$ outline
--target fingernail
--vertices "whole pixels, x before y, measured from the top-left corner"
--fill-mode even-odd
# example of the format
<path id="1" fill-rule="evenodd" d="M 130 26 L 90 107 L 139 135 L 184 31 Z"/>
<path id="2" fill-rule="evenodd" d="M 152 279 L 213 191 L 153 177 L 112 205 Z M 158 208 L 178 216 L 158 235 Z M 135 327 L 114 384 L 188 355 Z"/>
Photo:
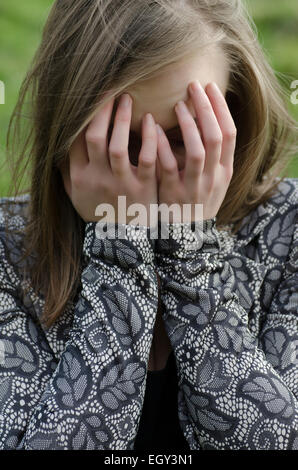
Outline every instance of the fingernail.
<path id="1" fill-rule="evenodd" d="M 123 96 L 122 94 L 122 103 L 121 103 L 123 107 L 128 107 L 130 105 L 131 99 L 129 95 L 128 94 L 124 94 Z"/>
<path id="2" fill-rule="evenodd" d="M 197 79 L 196 81 L 192 82 L 190 86 L 190 90 L 193 92 L 200 91 L 202 88 L 201 84 L 200 84 Z"/>
<path id="3" fill-rule="evenodd" d="M 153 116 L 149 113 L 147 113 L 146 116 L 146 123 L 149 125 L 153 125 L 154 123 Z"/>
<path id="4" fill-rule="evenodd" d="M 218 86 L 215 82 L 212 82 L 211 85 L 213 88 L 215 90 L 220 93 L 221 93 L 221 92 Z"/>
<path id="5" fill-rule="evenodd" d="M 179 110 L 183 113 L 186 113 L 187 112 L 187 108 L 185 103 L 183 101 L 179 101 L 176 106 L 175 108 Z"/>
<path id="6" fill-rule="evenodd" d="M 158 134 L 161 136 L 163 135 L 163 131 L 159 124 L 156 124 Z"/>

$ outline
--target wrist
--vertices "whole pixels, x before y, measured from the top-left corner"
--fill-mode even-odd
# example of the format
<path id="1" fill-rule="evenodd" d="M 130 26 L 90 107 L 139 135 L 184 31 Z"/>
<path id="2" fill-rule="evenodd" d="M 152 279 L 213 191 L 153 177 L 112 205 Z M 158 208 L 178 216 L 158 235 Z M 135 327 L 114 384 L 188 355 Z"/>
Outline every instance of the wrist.
<path id="1" fill-rule="evenodd" d="M 157 255 L 170 255 L 179 258 L 185 257 L 186 254 L 199 253 L 215 253 L 219 251 L 220 247 L 220 243 L 216 226 L 216 217 L 215 217 L 197 222 L 176 222 L 165 223 L 158 220 L 158 238 L 155 245 L 155 251 Z"/>
<path id="2" fill-rule="evenodd" d="M 89 258 L 96 260 L 101 259 L 111 264 L 116 264 L 126 268 L 132 268 L 136 267 L 140 264 L 154 264 L 154 251 L 156 241 L 153 234 L 157 232 L 157 227 L 139 226 L 128 224 L 117 223 L 113 224 L 103 224 L 96 222 L 88 222 L 85 227 L 85 234 L 83 246 L 83 254 Z"/>

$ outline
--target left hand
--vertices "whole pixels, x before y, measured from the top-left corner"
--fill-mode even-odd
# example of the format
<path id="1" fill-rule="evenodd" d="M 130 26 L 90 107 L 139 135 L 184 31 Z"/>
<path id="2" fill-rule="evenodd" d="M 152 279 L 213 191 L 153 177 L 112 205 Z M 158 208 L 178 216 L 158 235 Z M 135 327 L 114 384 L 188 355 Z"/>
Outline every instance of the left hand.
<path id="1" fill-rule="evenodd" d="M 179 171 L 176 158 L 173 153 L 167 137 L 162 129 L 162 135 L 158 135 L 159 204 L 180 204 L 182 214 L 183 204 L 192 204 L 191 220 L 194 220 L 194 204 L 203 204 L 203 220 L 210 219 L 216 216 L 227 192 L 233 173 L 233 167 L 237 130 L 225 99 L 218 87 L 212 83 L 207 85 L 206 93 L 198 81 L 194 92 L 189 86 L 189 90 L 197 117 L 198 127 L 185 103 L 181 102 L 183 106 L 176 105 L 175 109 L 183 137 L 186 153 L 185 169 Z"/>

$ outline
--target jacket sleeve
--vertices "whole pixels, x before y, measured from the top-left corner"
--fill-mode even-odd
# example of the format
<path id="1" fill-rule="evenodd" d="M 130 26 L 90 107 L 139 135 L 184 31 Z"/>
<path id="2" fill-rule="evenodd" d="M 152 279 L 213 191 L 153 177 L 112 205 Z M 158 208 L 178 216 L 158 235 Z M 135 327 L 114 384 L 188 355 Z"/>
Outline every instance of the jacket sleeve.
<path id="1" fill-rule="evenodd" d="M 96 232 L 96 222 L 86 223 L 83 253 L 87 262 L 81 276 L 81 286 L 65 348 L 58 361 L 47 343 L 46 336 L 39 323 L 29 316 L 20 300 L 17 289 L 14 285 L 13 268 L 6 262 L 4 245 L 0 240 L 1 265 L 0 270 L 0 449 L 110 449 L 117 450 L 132 449 L 140 418 L 144 397 L 149 355 L 157 306 L 157 281 L 154 264 L 154 248 L 147 227 L 141 227 L 137 234 L 133 227 L 120 224 L 116 227 L 128 228 L 126 239 L 98 238 Z"/>
<path id="2" fill-rule="evenodd" d="M 262 329 L 261 337 L 257 338 L 249 328 L 248 313 L 240 299 L 239 283 L 236 277 L 237 263 L 232 267 L 227 256 L 221 254 L 221 243 L 215 217 L 202 222 L 199 228 L 192 223 L 178 223 L 165 224 L 169 234 L 168 239 L 158 239 L 156 246 L 156 260 L 162 287 L 161 297 L 164 308 L 163 317 L 168 335 L 175 353 L 179 385 L 181 420 L 191 449 L 298 449 L 298 380 L 297 353 L 298 349 L 297 254 L 297 224 L 287 266 L 289 273 L 284 277 Z M 237 261 L 246 264 L 243 276 L 254 276 L 254 267 L 250 259 L 243 256 Z M 283 342 L 276 349 L 273 357 L 276 340 Z M 279 358 L 283 346 L 284 356 Z"/>

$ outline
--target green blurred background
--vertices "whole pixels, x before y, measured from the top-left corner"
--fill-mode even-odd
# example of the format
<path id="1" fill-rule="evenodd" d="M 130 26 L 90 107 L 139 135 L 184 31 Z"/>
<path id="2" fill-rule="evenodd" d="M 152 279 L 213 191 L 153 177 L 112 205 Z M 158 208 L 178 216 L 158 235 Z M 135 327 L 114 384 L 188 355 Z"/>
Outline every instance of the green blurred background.
<path id="1" fill-rule="evenodd" d="M 0 104 L 0 165 L 4 158 L 5 139 L 10 115 L 16 102 L 22 80 L 40 40 L 42 29 L 54 0 L 0 0 L 0 80 L 5 83 L 5 104 Z M 298 5 L 297 0 L 246 0 L 259 32 L 259 39 L 274 70 L 288 75 L 288 83 L 298 79 Z M 0 176 L 0 197 L 7 195 L 7 191 L 10 178 L 8 171 L 1 171 Z M 298 157 L 294 157 L 288 171 L 289 176 L 298 177 Z M 298 106 L 290 103 L 290 94 L 294 91 L 289 88 L 289 109 L 298 121 Z"/>

